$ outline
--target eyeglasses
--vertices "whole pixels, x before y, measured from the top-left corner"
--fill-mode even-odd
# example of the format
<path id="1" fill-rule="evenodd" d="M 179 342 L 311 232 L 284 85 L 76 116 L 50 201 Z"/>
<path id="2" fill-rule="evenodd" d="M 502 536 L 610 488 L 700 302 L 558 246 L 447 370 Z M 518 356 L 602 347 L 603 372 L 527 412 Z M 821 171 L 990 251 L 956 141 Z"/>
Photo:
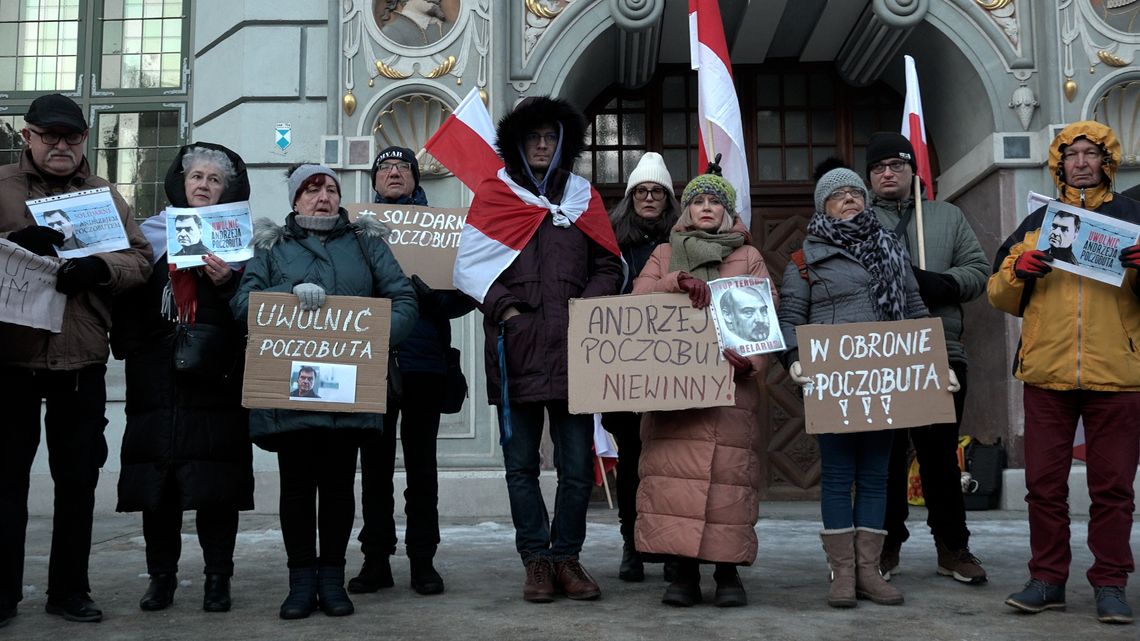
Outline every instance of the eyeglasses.
<path id="1" fill-rule="evenodd" d="M 537 145 L 541 140 L 552 146 L 557 144 L 559 138 L 559 134 L 555 132 L 542 133 L 534 132 L 530 132 L 525 135 L 524 140 L 527 145 Z"/>
<path id="2" fill-rule="evenodd" d="M 395 169 L 402 173 L 410 171 L 412 166 L 410 162 L 404 161 L 400 161 L 392 163 L 381 163 L 378 168 L 378 173 L 384 173 L 389 172 Z"/>
<path id="3" fill-rule="evenodd" d="M 844 200 L 849 197 L 850 197 L 856 200 L 864 200 L 865 194 L 863 190 L 851 188 L 837 189 L 827 196 L 827 200 L 836 201 Z"/>
<path id="4" fill-rule="evenodd" d="M 62 138 L 68 145 L 79 145 L 84 139 L 86 132 L 79 132 L 75 133 L 61 134 L 54 132 L 38 131 L 27 127 L 28 131 L 37 135 L 44 144 L 51 146 L 57 145 Z"/>
<path id="5" fill-rule="evenodd" d="M 870 167 L 870 173 L 877 175 L 884 173 L 885 170 L 889 169 L 893 173 L 899 173 L 909 164 L 902 160 L 890 160 L 892 161 L 876 163 Z"/>
<path id="6" fill-rule="evenodd" d="M 633 191 L 636 198 L 644 200 L 650 197 L 655 200 L 661 200 L 665 198 L 666 190 L 660 187 L 655 187 L 649 188 L 642 186 L 638 186 Z"/>

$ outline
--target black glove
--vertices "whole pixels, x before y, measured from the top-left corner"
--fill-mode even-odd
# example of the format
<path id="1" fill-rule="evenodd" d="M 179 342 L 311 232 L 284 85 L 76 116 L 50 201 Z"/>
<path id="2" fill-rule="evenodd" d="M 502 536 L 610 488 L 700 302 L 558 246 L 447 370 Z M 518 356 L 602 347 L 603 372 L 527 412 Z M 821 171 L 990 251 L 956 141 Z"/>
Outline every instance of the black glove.
<path id="1" fill-rule="evenodd" d="M 960 299 L 960 288 L 954 278 L 946 274 L 922 269 L 912 265 L 912 269 L 918 284 L 920 295 L 927 307 L 955 303 Z"/>
<path id="2" fill-rule="evenodd" d="M 57 276 L 56 290 L 69 296 L 91 289 L 110 280 L 110 271 L 105 262 L 98 258 L 91 256 L 67 260 L 60 269 Z"/>
<path id="3" fill-rule="evenodd" d="M 8 240 L 40 256 L 56 256 L 56 246 L 62 245 L 65 241 L 64 234 L 50 227 L 42 226 L 29 226 L 13 232 L 8 235 Z"/>

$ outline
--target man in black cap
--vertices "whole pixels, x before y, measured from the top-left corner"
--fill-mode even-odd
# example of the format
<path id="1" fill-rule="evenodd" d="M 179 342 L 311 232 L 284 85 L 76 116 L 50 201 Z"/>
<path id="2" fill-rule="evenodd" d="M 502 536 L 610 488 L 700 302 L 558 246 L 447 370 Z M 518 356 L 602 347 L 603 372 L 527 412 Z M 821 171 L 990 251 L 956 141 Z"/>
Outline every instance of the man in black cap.
<path id="1" fill-rule="evenodd" d="M 105 383 L 111 295 L 147 281 L 151 268 L 149 247 L 121 195 L 105 180 L 92 175 L 83 153 L 89 129 L 78 105 L 60 93 L 38 97 L 29 107 L 22 132 L 26 147 L 16 163 L 0 167 L 0 236 L 35 253 L 52 257 L 65 242 L 65 235 L 49 226 L 37 226 L 25 204 L 26 200 L 108 186 L 129 240 L 130 248 L 62 261 L 55 288 L 67 296 L 62 331 L 58 333 L 0 322 L 0 385 L 22 392 L 6 398 L 4 443 L 0 450 L 0 626 L 15 617 L 17 604 L 22 598 L 24 553 L 30 469 L 40 441 L 41 398 L 46 402 L 45 426 L 51 474 L 55 484 L 55 505 L 46 610 L 72 621 L 101 621 L 102 613 L 89 597 L 88 569 L 95 487 L 108 450 L 104 435 L 106 394 Z"/>
<path id="2" fill-rule="evenodd" d="M 984 294 L 989 274 L 989 262 L 961 209 L 946 202 L 922 200 L 924 238 L 918 238 L 914 204 L 915 153 L 908 139 L 897 132 L 880 132 L 871 136 L 866 149 L 867 174 L 872 191 L 871 206 L 884 228 L 894 230 L 907 247 L 922 298 L 932 314 L 942 319 L 950 364 L 962 387 L 954 394 L 957 421 L 953 423 L 897 431 L 889 468 L 885 542 L 880 565 L 885 578 L 898 571 L 900 546 L 910 536 L 905 524 L 907 516 L 907 454 L 912 441 L 919 464 L 924 499 L 928 512 L 928 523 L 937 546 L 937 573 L 967 584 L 983 584 L 988 578 L 978 559 L 971 553 L 957 457 L 959 429 L 967 387 L 967 358 L 961 339 L 963 331 L 963 304 Z M 918 267 L 920 242 L 925 244 L 926 268 Z"/>

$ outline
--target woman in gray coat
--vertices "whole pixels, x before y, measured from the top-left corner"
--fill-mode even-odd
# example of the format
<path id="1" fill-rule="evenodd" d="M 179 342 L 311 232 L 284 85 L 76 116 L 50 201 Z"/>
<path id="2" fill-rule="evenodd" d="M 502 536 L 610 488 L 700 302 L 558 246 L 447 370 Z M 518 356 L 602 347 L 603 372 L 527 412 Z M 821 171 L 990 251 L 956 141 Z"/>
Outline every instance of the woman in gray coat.
<path id="1" fill-rule="evenodd" d="M 290 573 L 290 593 L 281 606 L 280 616 L 286 619 L 307 618 L 318 606 L 329 616 L 351 615 L 354 608 L 344 589 L 345 553 L 351 532 L 355 510 L 354 490 L 357 450 L 363 439 L 382 429 L 382 414 L 274 409 L 256 409 L 250 413 L 250 433 L 256 445 L 278 453 L 280 476 L 280 517 Z M 322 308 L 327 294 L 387 298 L 392 300 L 390 344 L 397 344 L 410 333 L 417 314 L 416 293 L 383 240 L 388 230 L 380 223 L 367 218 L 351 224 L 340 205 L 340 185 L 335 173 L 321 165 L 301 165 L 290 174 L 288 182 L 292 210 L 281 227 L 263 218 L 256 223 L 254 233 L 255 254 L 231 303 L 236 319 L 246 321 L 250 292 L 291 292 L 298 297 L 302 311 Z M 301 380 L 303 373 L 298 373 L 298 395 L 310 391 L 313 375 Z M 318 529 L 320 533 L 320 554 L 316 552 Z M 320 510 L 318 519 L 316 504 L 319 494 Z"/>

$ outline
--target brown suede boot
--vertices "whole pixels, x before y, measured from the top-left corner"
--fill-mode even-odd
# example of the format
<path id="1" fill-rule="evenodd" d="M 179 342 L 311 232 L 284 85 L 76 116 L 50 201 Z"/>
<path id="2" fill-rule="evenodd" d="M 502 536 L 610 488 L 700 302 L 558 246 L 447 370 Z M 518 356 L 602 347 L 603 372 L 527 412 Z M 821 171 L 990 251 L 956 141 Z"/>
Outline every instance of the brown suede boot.
<path id="1" fill-rule="evenodd" d="M 820 533 L 823 549 L 825 551 L 830 569 L 830 586 L 828 596 L 828 605 L 837 608 L 849 608 L 857 606 L 856 595 L 855 554 L 854 541 L 854 527 L 836 530 L 825 530 Z"/>
<path id="2" fill-rule="evenodd" d="M 856 597 L 869 599 L 873 602 L 882 605 L 898 605 L 904 602 L 903 594 L 884 580 L 879 569 L 880 556 L 887 531 L 860 527 L 854 531 L 854 546 L 856 557 Z"/>

